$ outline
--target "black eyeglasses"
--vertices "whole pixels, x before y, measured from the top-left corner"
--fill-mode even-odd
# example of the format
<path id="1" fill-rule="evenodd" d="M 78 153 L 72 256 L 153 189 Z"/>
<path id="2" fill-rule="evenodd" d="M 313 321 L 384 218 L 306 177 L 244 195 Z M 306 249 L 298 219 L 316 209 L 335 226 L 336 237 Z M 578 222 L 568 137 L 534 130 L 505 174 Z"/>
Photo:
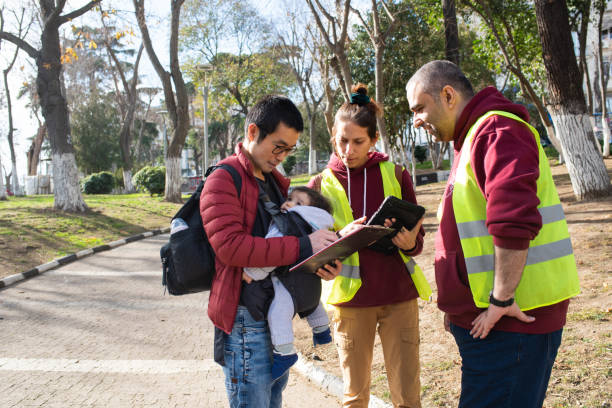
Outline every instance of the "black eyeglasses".
<path id="1" fill-rule="evenodd" d="M 276 155 L 283 154 L 289 154 L 293 153 L 297 150 L 297 146 L 289 147 L 278 145 L 273 145 L 275 146 L 273 150 L 272 149 L 272 153 Z"/>

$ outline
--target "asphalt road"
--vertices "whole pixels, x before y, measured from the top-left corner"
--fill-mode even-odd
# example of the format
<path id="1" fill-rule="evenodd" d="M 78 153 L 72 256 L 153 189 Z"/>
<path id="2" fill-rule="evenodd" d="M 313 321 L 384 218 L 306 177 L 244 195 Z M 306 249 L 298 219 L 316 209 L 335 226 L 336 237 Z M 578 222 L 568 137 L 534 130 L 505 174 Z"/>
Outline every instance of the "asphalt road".
<path id="1" fill-rule="evenodd" d="M 167 239 L 167 235 L 159 235 L 84 258 L 70 264 L 0 290 L 0 407 L 227 407 L 222 370 L 212 359 L 213 327 L 206 315 L 207 293 L 176 297 L 164 295 L 158 249 Z M 316 387 L 305 378 L 292 371 L 289 384 L 284 393 L 284 407 L 310 408 L 340 406 L 339 400 Z"/>

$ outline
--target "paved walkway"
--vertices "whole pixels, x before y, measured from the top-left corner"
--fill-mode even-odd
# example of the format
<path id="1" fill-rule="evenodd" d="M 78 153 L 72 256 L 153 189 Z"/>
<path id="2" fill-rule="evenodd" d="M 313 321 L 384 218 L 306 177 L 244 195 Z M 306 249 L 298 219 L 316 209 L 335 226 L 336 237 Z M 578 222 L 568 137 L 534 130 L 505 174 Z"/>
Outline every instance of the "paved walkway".
<path id="1" fill-rule="evenodd" d="M 162 294 L 159 248 L 169 237 L 162 234 L 88 257 L 0 291 L 0 407 L 227 407 L 222 370 L 212 359 L 213 327 L 206 315 L 207 293 L 176 297 Z M 308 380 L 292 372 L 289 385 L 284 393 L 284 407 L 310 408 L 339 406 L 338 400 L 310 384 Z"/>

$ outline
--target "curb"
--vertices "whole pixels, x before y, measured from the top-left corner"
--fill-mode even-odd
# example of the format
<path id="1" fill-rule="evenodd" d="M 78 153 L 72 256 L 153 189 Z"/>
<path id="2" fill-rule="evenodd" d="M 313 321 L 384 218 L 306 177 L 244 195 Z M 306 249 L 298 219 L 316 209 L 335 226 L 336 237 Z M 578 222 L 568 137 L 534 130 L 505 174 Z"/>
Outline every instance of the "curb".
<path id="1" fill-rule="evenodd" d="M 305 377 L 309 379 L 320 388 L 342 400 L 343 396 L 343 383 L 342 379 L 330 373 L 310 362 L 300 353 L 298 353 L 298 360 L 293 368 Z M 392 408 L 392 406 L 379 398 L 371 394 L 368 408 Z"/>
<path id="2" fill-rule="evenodd" d="M 0 279 L 0 289 L 21 281 L 41 274 L 47 271 L 83 258 L 93 254 L 109 250 L 119 246 L 153 236 L 169 232 L 171 228 L 167 227 L 142 233 L 91 248 L 87 249 L 58 258 L 50 262 L 43 264 L 24 272 L 16 274 Z"/>

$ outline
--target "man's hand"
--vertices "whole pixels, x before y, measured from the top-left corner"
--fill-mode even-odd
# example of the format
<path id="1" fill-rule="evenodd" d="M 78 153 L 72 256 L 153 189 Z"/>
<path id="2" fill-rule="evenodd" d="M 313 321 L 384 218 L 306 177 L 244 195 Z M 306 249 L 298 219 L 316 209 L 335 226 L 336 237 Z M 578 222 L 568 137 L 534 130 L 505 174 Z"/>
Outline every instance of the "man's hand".
<path id="1" fill-rule="evenodd" d="M 315 253 L 326 247 L 338 239 L 337 235 L 333 232 L 325 229 L 321 229 L 312 233 L 308 236 L 311 244 L 313 253 Z"/>
<path id="2" fill-rule="evenodd" d="M 443 322 L 445 331 L 451 333 L 450 326 L 450 318 L 448 314 L 449 313 L 444 313 L 444 317 Z"/>
<path id="3" fill-rule="evenodd" d="M 495 245 L 495 271 L 493 289 L 493 294 L 496 299 L 503 301 L 514 297 L 516 289 L 520 281 L 526 261 L 528 249 L 518 250 L 502 248 Z M 474 338 L 479 338 L 484 339 L 499 320 L 503 316 L 513 317 L 525 323 L 531 323 L 536 319 L 523 313 L 514 301 L 513 304 L 507 307 L 501 307 L 490 304 L 488 309 L 479 314 L 472 323 L 473 327 L 470 333 Z"/>
<path id="4" fill-rule="evenodd" d="M 364 224 L 367 218 L 368 217 L 364 216 L 360 218 L 359 218 L 348 224 L 338 232 L 338 236 L 342 237 L 349 234 L 355 230 L 356 230 L 358 225 L 360 225 Z"/>
<path id="5" fill-rule="evenodd" d="M 488 335 L 490 331 L 500 319 L 503 316 L 513 317 L 525 323 L 530 323 L 535 321 L 535 317 L 527 315 L 521 311 L 515 301 L 513 304 L 507 307 L 499 307 L 492 304 L 489 305 L 488 309 L 479 314 L 472 323 L 473 327 L 469 334 L 476 338 L 484 339 Z"/>
<path id="6" fill-rule="evenodd" d="M 422 224 L 424 220 L 424 217 L 421 218 L 414 227 L 410 230 L 408 230 L 404 227 L 391 239 L 392 243 L 402 250 L 407 251 L 413 250 L 416 246 L 417 241 L 417 237 L 420 231 Z M 389 227 L 395 222 L 395 218 L 390 219 L 386 219 L 384 225 L 384 226 Z"/>
<path id="7" fill-rule="evenodd" d="M 321 279 L 328 280 L 332 280 L 339 275 L 342 269 L 342 263 L 338 260 L 334 260 L 334 264 L 328 264 L 318 269 L 316 273 Z"/>

